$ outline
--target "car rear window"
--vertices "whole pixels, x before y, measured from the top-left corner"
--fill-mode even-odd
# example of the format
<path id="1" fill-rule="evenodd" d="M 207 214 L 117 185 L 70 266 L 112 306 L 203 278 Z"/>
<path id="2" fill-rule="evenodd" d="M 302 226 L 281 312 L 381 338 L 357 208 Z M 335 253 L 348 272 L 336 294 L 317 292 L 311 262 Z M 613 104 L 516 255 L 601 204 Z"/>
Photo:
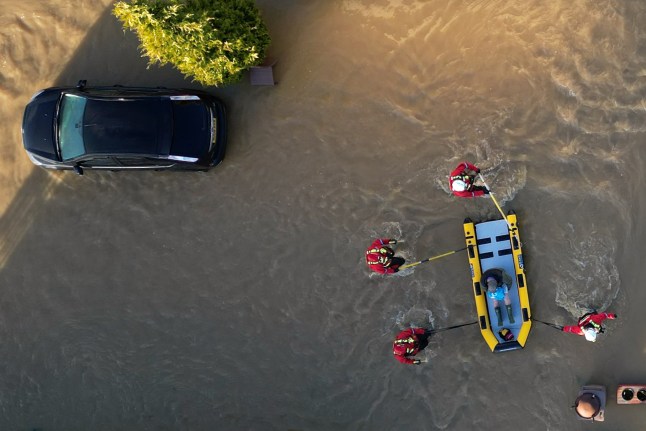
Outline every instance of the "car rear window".
<path id="1" fill-rule="evenodd" d="M 181 100 L 173 99 L 172 104 L 174 122 L 174 126 L 172 144 L 170 152 L 171 156 L 177 156 L 193 158 L 199 158 L 204 156 L 209 152 L 211 137 L 211 129 L 212 125 L 210 112 L 202 100 L 196 97 L 191 99 L 185 99 Z"/>

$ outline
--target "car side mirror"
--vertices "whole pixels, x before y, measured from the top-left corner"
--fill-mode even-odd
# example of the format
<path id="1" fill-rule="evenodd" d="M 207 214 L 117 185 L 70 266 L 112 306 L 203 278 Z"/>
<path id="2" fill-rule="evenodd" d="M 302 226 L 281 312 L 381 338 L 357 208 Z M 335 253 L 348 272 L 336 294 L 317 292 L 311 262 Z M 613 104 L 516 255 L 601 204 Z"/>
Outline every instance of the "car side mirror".
<path id="1" fill-rule="evenodd" d="M 79 80 L 77 84 L 77 88 L 80 90 L 83 90 L 85 87 L 87 83 L 87 80 Z"/>
<path id="2" fill-rule="evenodd" d="M 73 168 L 74 171 L 77 175 L 82 176 L 84 172 L 82 167 L 78 165 L 74 165 Z"/>

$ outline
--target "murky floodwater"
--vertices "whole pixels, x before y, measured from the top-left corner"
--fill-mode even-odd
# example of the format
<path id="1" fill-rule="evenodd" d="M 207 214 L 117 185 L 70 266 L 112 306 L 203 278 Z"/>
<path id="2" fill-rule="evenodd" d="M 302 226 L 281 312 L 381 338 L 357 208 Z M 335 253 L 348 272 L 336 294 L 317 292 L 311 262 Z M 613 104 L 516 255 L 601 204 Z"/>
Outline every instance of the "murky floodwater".
<path id="1" fill-rule="evenodd" d="M 0 429 L 15 430 L 465 430 L 577 430 L 590 425 L 577 421 L 570 407 L 582 383 L 606 384 L 610 396 L 605 423 L 593 425 L 598 430 L 636 430 L 646 423 L 646 407 L 617 406 L 614 392 L 620 383 L 646 383 L 646 336 L 640 327 L 646 295 L 641 278 L 646 147 L 646 3 L 639 1 L 430 1 L 382 0 L 258 1 L 272 34 L 277 87 L 236 86 L 209 89 L 230 107 L 230 141 L 226 161 L 210 173 L 49 173 L 32 167 L 21 147 L 20 126 L 23 107 L 38 88 L 77 83 L 196 87 L 170 68 L 146 67 L 132 33 L 124 33 L 105 0 L 4 0 L 0 21 L 0 109 L 2 134 L 0 288 Z M 500 201 L 519 215 L 533 316 L 544 321 L 569 325 L 588 306 L 617 312 L 620 317 L 595 345 L 536 322 L 524 351 L 493 356 L 473 325 L 435 335 L 423 355 L 430 363 L 420 367 L 401 366 L 390 355 L 392 336 L 410 324 L 440 328 L 476 320 L 466 256 L 457 254 L 390 278 L 370 276 L 363 262 L 363 251 L 375 236 L 405 238 L 398 250 L 411 261 L 463 247 L 462 219 L 481 220 L 499 215 L 490 200 L 457 200 L 448 194 L 445 176 L 463 158 L 479 163 Z"/>

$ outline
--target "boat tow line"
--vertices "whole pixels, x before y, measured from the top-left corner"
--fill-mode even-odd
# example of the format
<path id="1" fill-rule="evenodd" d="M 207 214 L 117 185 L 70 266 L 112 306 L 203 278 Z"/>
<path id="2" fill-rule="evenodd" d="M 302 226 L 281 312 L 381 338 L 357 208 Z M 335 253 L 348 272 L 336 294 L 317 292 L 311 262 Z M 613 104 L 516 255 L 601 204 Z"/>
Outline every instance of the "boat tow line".
<path id="1" fill-rule="evenodd" d="M 399 267 L 399 270 L 401 270 L 416 266 L 420 264 L 434 260 L 451 255 L 460 251 L 466 250 L 467 248 L 468 247 L 463 247 L 463 248 L 444 253 L 436 256 L 430 257 L 426 259 L 416 262 L 410 264 L 406 264 Z"/>
<path id="2" fill-rule="evenodd" d="M 489 192 L 489 195 L 502 216 L 506 223 L 511 234 L 515 237 L 516 237 L 511 225 L 508 220 L 504 212 L 499 204 L 490 188 L 486 182 L 482 174 L 480 172 L 478 175 L 480 179 L 486 188 Z"/>
<path id="3" fill-rule="evenodd" d="M 444 328 L 435 329 L 427 331 L 426 332 L 427 335 L 430 335 L 458 328 L 465 326 L 473 325 L 479 323 L 476 321 L 468 323 L 466 323 L 452 326 Z"/>
<path id="4" fill-rule="evenodd" d="M 563 329 L 563 326 L 552 323 L 545 322 L 534 318 L 532 316 L 531 320 L 542 323 L 546 325 L 554 328 L 560 331 Z"/>

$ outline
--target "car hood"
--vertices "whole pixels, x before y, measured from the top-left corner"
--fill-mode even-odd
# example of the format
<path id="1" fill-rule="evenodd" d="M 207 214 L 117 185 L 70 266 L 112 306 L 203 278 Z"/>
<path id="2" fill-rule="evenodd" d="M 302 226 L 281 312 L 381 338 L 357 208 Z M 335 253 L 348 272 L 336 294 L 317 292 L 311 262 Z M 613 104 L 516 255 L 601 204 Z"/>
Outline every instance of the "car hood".
<path id="1" fill-rule="evenodd" d="M 53 160 L 58 160 L 55 149 L 54 134 L 54 129 L 56 108 L 61 92 L 59 89 L 50 89 L 37 94 L 32 99 L 25 108 L 22 127 L 23 144 L 25 149 L 30 152 L 47 158 Z"/>

